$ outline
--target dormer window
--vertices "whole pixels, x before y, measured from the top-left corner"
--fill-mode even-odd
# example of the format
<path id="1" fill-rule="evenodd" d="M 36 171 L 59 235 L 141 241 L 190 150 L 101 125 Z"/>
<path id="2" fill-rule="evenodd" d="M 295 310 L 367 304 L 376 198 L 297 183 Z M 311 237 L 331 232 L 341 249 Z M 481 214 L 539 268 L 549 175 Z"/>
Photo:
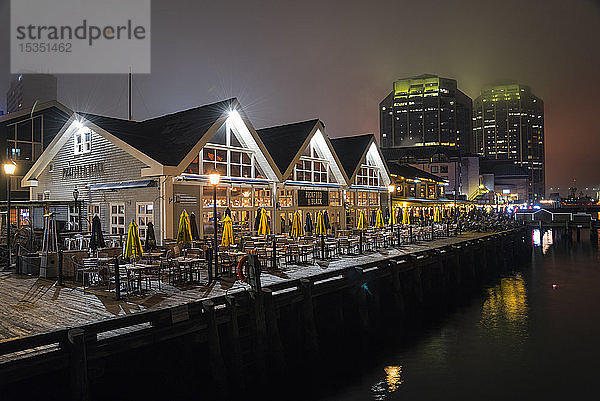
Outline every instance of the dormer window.
<path id="1" fill-rule="evenodd" d="M 86 128 L 81 128 L 74 136 L 74 153 L 75 155 L 87 153 L 91 151 L 91 137 L 92 131 Z"/>

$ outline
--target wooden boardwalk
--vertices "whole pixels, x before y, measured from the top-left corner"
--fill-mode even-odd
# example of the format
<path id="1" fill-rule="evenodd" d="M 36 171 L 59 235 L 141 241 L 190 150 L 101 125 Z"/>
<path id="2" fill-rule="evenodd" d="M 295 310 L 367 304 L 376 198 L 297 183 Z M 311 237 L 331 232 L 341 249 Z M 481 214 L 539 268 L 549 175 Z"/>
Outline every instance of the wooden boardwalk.
<path id="1" fill-rule="evenodd" d="M 114 294 L 103 291 L 93 291 L 84 293 L 80 287 L 65 286 L 60 287 L 53 281 L 36 277 L 22 276 L 7 272 L 0 272 L 0 342 L 10 339 L 38 334 L 57 329 L 78 326 L 156 308 L 169 307 L 249 289 L 248 285 L 229 278 L 222 279 L 209 286 L 192 285 L 184 287 L 171 286 L 165 283 L 160 291 L 156 287 L 142 295 L 125 297 L 120 301 L 114 300 Z M 345 256 L 329 261 L 307 266 L 283 266 L 276 271 L 267 271 L 260 275 L 263 287 L 289 280 L 298 279 L 333 270 L 341 270 L 350 266 L 359 266 L 387 258 L 446 246 L 486 236 L 486 233 L 464 233 L 458 236 L 394 248 L 359 256 Z"/>

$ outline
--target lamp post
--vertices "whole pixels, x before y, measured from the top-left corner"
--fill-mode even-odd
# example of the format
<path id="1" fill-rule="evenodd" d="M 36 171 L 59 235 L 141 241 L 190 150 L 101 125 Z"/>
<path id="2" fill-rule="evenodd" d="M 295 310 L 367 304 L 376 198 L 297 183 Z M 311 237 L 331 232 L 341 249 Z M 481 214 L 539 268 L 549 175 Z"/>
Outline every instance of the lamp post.
<path id="1" fill-rule="evenodd" d="M 14 161 L 10 161 L 3 164 L 3 169 L 7 179 L 7 241 L 8 261 L 7 268 L 11 268 L 11 254 L 10 242 L 11 216 L 11 178 L 14 174 L 16 169 L 16 165 Z"/>
<path id="2" fill-rule="evenodd" d="M 389 201 L 390 218 L 391 236 L 391 241 L 393 246 L 393 235 L 394 229 L 393 225 L 394 217 L 393 213 L 394 213 L 393 209 L 392 194 L 393 194 L 395 190 L 395 185 L 391 183 L 388 187 Z"/>
<path id="3" fill-rule="evenodd" d="M 220 181 L 220 176 L 217 172 L 209 175 L 209 181 L 213 188 L 213 210 L 214 232 L 214 251 L 215 273 L 215 277 L 219 276 L 218 275 L 218 244 L 217 221 L 217 214 L 216 195 L 217 187 Z"/>
<path id="4" fill-rule="evenodd" d="M 73 196 L 75 203 L 75 210 L 77 213 L 77 229 L 78 231 L 82 231 L 81 228 L 81 218 L 80 220 L 81 215 L 80 211 L 78 207 L 78 200 L 79 192 L 77 188 L 76 187 L 73 191 Z"/>

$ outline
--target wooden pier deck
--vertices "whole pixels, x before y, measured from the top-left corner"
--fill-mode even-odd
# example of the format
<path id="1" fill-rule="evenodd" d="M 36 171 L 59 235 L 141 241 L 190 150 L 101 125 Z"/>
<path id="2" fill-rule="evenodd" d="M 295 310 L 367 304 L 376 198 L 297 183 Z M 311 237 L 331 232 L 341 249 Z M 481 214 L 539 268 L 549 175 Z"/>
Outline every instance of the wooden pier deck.
<path id="1" fill-rule="evenodd" d="M 165 283 L 160 291 L 155 288 L 141 295 L 125 297 L 117 302 L 112 294 L 102 291 L 91 291 L 84 293 L 81 287 L 64 286 L 59 288 L 54 281 L 36 277 L 22 276 L 7 272 L 0 272 L 0 342 L 15 338 L 34 335 L 58 329 L 78 326 L 158 308 L 171 307 L 246 290 L 250 286 L 230 278 L 225 278 L 214 283 L 209 287 L 200 285 L 181 287 L 171 286 Z M 359 256 L 344 256 L 330 261 L 300 266 L 284 265 L 276 271 L 264 271 L 261 276 L 263 286 L 309 277 L 328 271 L 342 270 L 351 266 L 361 266 L 391 257 L 444 247 L 466 241 L 484 237 L 490 234 L 468 232 L 457 236 L 438 239 L 381 251 Z"/>

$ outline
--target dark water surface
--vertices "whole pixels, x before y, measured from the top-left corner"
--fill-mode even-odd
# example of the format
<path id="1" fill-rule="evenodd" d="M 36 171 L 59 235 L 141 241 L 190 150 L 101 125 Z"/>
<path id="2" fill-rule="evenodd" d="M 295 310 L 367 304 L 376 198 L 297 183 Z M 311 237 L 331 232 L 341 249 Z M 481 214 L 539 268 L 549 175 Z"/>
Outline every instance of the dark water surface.
<path id="1" fill-rule="evenodd" d="M 355 367 L 358 373 L 346 382 L 338 380 L 322 400 L 538 400 L 600 399 L 600 256 L 597 246 L 590 241 L 589 230 L 582 230 L 580 243 L 574 233 L 571 242 L 565 232 L 533 230 L 531 238 L 535 246 L 531 265 L 523 266 L 495 281 L 478 293 L 467 303 L 416 333 L 412 340 L 399 340 L 384 346 L 386 351 L 373 362 Z"/>

